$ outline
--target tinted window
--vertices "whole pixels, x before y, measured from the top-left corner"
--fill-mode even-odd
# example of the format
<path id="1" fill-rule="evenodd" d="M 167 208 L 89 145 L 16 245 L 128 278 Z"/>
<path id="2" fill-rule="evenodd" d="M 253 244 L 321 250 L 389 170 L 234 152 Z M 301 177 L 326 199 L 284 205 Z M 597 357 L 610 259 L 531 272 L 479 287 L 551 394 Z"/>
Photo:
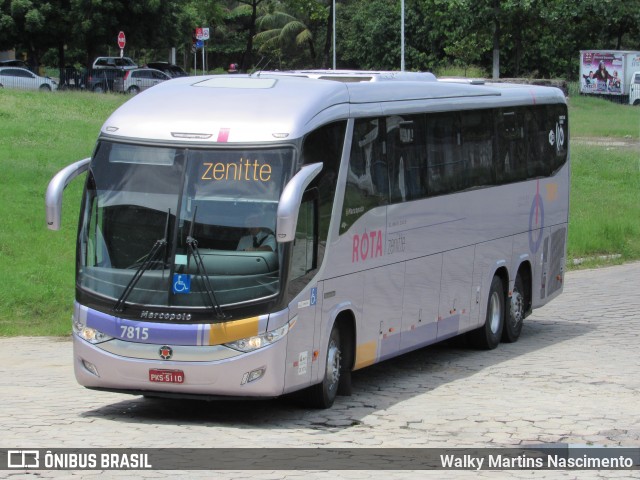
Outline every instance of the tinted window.
<path id="1" fill-rule="evenodd" d="M 412 116 L 394 116 L 387 119 L 387 146 L 391 195 L 391 201 L 404 201 L 423 197 L 427 195 L 428 172 L 425 123 L 425 115 L 416 115 Z"/>
<path id="2" fill-rule="evenodd" d="M 384 121 L 378 118 L 356 119 L 354 126 L 343 208 L 340 233 L 345 231 L 361 216 L 367 211 L 377 206 L 386 204 L 388 200 L 388 191 L 389 187 L 387 161 L 384 153 L 383 130 Z"/>
<path id="3" fill-rule="evenodd" d="M 34 76 L 32 73 L 26 70 L 20 69 L 7 69 L 2 73 L 5 75 L 17 77 L 28 78 L 33 78 Z"/>
<path id="4" fill-rule="evenodd" d="M 503 183 L 520 180 L 526 178 L 527 164 L 527 155 L 524 130 L 524 113 L 522 109 L 499 109 L 497 113 L 498 160 L 496 167 L 496 174 L 498 183 Z"/>
<path id="5" fill-rule="evenodd" d="M 468 177 L 466 184 L 469 187 L 477 187 L 491 185 L 495 183 L 495 174 L 493 158 L 494 154 L 493 121 L 493 116 L 491 110 L 466 111 L 462 116 L 461 124 L 462 130 L 462 154 L 465 171 Z"/>
<path id="6" fill-rule="evenodd" d="M 454 113 L 428 115 L 426 131 L 427 135 L 428 177 L 428 195 L 434 195 L 454 191 L 465 183 L 462 178 L 464 174 L 461 155 L 461 136 L 458 115 Z"/>
<path id="7" fill-rule="evenodd" d="M 395 115 L 384 118 L 355 119 L 340 230 L 341 235 L 361 216 L 372 208 L 390 202 L 400 202 L 500 184 L 523 181 L 533 178 L 552 175 L 566 162 L 568 142 L 567 106 L 562 104 L 409 115 Z"/>
<path id="8" fill-rule="evenodd" d="M 346 121 L 340 121 L 322 127 L 308 134 L 303 143 L 302 156 L 303 164 L 323 163 L 323 169 L 313 181 L 309 188 L 317 188 L 318 192 L 319 212 L 319 233 L 320 241 L 324 244 L 327 239 L 337 182 L 338 173 L 342 154 L 346 128 Z"/>

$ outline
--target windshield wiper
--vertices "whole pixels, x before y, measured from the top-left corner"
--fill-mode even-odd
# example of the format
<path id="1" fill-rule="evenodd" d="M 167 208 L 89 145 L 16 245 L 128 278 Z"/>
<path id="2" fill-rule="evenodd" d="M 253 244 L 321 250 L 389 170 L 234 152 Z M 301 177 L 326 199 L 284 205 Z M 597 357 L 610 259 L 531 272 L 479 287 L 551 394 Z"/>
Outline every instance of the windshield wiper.
<path id="1" fill-rule="evenodd" d="M 229 318 L 222 310 L 220 305 L 218 302 L 206 271 L 202 257 L 198 249 L 198 242 L 192 235 L 197 211 L 197 207 L 195 207 L 188 235 L 186 241 L 189 251 L 194 259 L 196 266 L 196 273 L 202 280 L 203 285 L 216 314 L 216 317 L 221 320 Z"/>
<path id="2" fill-rule="evenodd" d="M 164 258 L 166 258 L 166 248 L 168 243 L 167 239 L 170 219 L 170 209 L 168 209 L 165 226 L 164 238 L 156 240 L 152 248 L 127 285 L 113 308 L 114 311 L 121 312 L 124 310 L 124 305 L 126 300 L 144 273 L 147 271 L 154 261 L 159 252 L 164 248 L 163 263 L 163 270 L 164 268 Z"/>

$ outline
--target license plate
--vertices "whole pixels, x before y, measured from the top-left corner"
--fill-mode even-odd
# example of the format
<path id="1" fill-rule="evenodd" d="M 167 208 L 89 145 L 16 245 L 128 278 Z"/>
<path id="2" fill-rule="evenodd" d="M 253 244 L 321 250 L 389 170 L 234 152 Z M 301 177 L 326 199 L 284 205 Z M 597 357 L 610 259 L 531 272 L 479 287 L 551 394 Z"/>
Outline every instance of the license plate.
<path id="1" fill-rule="evenodd" d="M 151 382 L 162 383 L 176 383 L 180 384 L 184 382 L 184 372 L 180 370 L 154 369 L 149 369 L 149 379 Z"/>

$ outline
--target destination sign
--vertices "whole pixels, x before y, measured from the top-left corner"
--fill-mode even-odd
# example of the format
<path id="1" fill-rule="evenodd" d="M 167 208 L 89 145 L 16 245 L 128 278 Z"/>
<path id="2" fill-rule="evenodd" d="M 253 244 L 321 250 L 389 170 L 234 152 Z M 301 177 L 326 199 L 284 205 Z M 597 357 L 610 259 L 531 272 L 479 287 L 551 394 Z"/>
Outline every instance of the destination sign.
<path id="1" fill-rule="evenodd" d="M 218 163 L 206 162 L 202 162 L 203 172 L 200 179 L 207 181 L 240 181 L 267 182 L 271 180 L 272 168 L 270 164 L 256 160 L 252 160 L 244 158 L 240 158 L 237 162 L 216 162 Z"/>

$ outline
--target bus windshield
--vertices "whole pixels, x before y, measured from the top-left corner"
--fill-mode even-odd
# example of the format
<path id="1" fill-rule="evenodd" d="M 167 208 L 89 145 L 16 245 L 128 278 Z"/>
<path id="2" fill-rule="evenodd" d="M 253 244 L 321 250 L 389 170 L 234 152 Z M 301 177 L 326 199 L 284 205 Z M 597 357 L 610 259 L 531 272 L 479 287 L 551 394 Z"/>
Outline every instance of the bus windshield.
<path id="1" fill-rule="evenodd" d="M 128 305 L 189 308 L 218 308 L 275 297 L 280 292 L 280 269 L 282 250 L 275 241 L 276 215 L 279 197 L 292 174 L 294 163 L 294 149 L 289 147 L 241 149 L 189 149 L 126 144 L 103 141 L 98 145 L 90 167 L 81 222 L 78 253 L 78 285 L 81 290 L 113 302 L 115 311 L 122 311 Z"/>

